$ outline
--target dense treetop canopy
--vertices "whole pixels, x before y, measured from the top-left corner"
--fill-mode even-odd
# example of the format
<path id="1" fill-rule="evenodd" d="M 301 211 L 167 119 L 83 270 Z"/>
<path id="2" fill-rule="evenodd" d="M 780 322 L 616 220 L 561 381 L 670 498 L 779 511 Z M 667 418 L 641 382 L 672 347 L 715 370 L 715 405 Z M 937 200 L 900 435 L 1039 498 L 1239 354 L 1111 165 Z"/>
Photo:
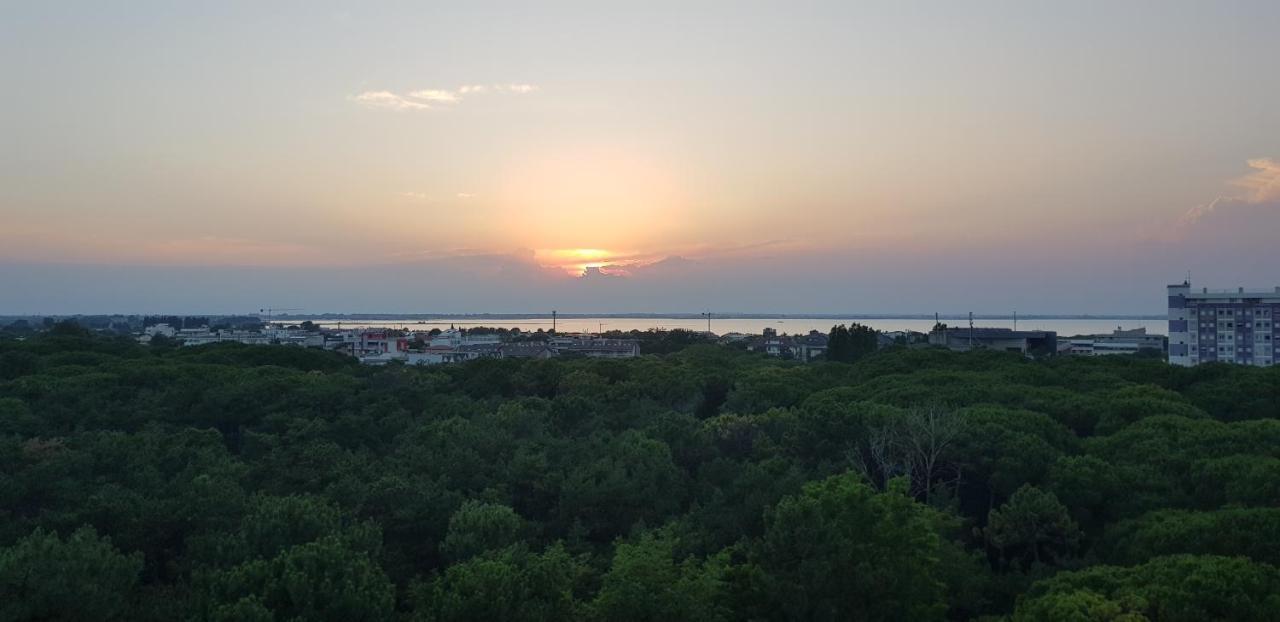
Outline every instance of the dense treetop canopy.
<path id="1" fill-rule="evenodd" d="M 23 340 L 0 339 L 0 620 L 65 619 L 166 620 L 944 620 L 1280 620 L 1280 370 L 1218 365 L 1184 368 L 1128 357 L 1029 360 L 1013 354 L 893 348 L 871 353 L 841 341 L 841 362 L 799 364 L 714 345 L 675 344 L 636 359 L 483 360 L 431 368 L 363 367 L 338 354 L 279 346 L 144 346 L 65 327 Z"/>

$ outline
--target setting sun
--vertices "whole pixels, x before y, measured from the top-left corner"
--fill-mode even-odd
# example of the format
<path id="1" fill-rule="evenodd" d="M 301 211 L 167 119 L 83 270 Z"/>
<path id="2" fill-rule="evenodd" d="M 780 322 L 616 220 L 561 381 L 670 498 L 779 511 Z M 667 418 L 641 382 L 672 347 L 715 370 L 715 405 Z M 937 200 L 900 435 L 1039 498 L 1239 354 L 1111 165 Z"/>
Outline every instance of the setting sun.
<path id="1" fill-rule="evenodd" d="M 574 276 L 581 276 L 587 268 L 601 268 L 611 265 L 616 261 L 626 259 L 624 255 L 603 249 L 593 248 L 573 248 L 571 249 L 554 249 L 539 251 L 536 255 L 538 262 L 543 266 L 561 269 Z"/>

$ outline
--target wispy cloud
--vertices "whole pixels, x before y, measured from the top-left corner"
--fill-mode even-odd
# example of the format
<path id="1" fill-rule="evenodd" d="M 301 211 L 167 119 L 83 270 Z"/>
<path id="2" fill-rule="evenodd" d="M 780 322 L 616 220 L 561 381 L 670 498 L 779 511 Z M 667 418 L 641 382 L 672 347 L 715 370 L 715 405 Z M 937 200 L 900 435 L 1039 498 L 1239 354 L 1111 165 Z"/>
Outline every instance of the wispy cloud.
<path id="1" fill-rule="evenodd" d="M 427 89 L 410 92 L 409 97 L 429 102 L 446 103 L 455 103 L 461 100 L 459 94 L 453 91 L 437 89 Z"/>
<path id="2" fill-rule="evenodd" d="M 1280 163 L 1270 158 L 1259 158 L 1247 160 L 1247 165 L 1255 171 L 1249 174 L 1232 180 L 1228 184 L 1241 190 L 1238 192 L 1221 195 L 1209 202 L 1194 207 L 1186 212 L 1177 222 L 1175 229 L 1181 230 L 1191 226 L 1218 209 L 1234 204 L 1254 205 L 1280 200 Z"/>
<path id="3" fill-rule="evenodd" d="M 1280 200 L 1280 163 L 1270 158 L 1260 158 L 1248 160 L 1248 165 L 1256 171 L 1250 174 L 1233 181 L 1233 185 L 1242 188 L 1246 191 L 1247 197 L 1251 202 L 1257 203 L 1275 200 Z"/>
<path id="4" fill-rule="evenodd" d="M 456 197 L 460 199 L 469 199 L 475 197 L 476 195 L 475 193 L 463 192 L 456 193 Z"/>
<path id="5" fill-rule="evenodd" d="M 527 94 L 540 90 L 537 85 L 526 83 L 508 83 L 504 84 L 472 84 L 462 85 L 454 89 L 419 89 L 400 94 L 384 90 L 363 92 L 349 98 L 367 107 L 400 111 L 413 110 L 428 110 L 444 105 L 454 105 L 462 101 L 465 97 L 488 93 Z"/>
<path id="6" fill-rule="evenodd" d="M 423 110 L 431 108 L 427 103 L 411 100 L 388 91 L 367 91 L 354 96 L 350 99 L 367 107 L 394 110 L 398 111 L 411 110 Z"/>

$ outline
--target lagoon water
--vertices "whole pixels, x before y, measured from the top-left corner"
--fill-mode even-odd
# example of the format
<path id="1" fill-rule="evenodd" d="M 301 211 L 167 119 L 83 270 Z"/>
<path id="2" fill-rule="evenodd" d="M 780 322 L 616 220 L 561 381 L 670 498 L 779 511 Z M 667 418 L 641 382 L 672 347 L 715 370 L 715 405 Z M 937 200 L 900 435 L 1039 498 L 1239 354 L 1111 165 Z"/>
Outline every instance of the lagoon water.
<path id="1" fill-rule="evenodd" d="M 759 334 L 766 328 L 774 328 L 778 333 L 801 334 L 814 330 L 828 332 L 833 325 L 857 323 L 883 331 L 907 330 L 928 332 L 934 324 L 934 319 L 906 318 L 849 319 L 829 318 L 780 318 L 718 319 L 712 318 L 711 330 L 718 334 L 733 332 Z M 522 331 L 551 330 L 551 318 L 523 319 L 466 318 L 429 320 L 405 319 L 370 320 L 351 319 L 345 320 L 327 319 L 316 323 L 324 326 L 348 328 L 369 327 L 401 328 L 415 330 L 445 329 L 449 327 L 468 328 L 476 326 L 518 328 Z M 559 332 L 591 332 L 617 330 L 682 329 L 700 331 L 708 329 L 706 319 L 648 317 L 640 318 L 596 317 L 558 318 L 555 325 Z M 1120 326 L 1125 329 L 1144 328 L 1151 334 L 1166 334 L 1168 321 L 1152 319 L 1019 319 L 1016 327 L 1021 330 L 1054 330 L 1061 336 L 1109 333 Z M 975 320 L 974 326 L 1013 328 L 1013 320 Z M 944 323 L 954 326 L 967 326 L 967 320 L 943 319 Z"/>

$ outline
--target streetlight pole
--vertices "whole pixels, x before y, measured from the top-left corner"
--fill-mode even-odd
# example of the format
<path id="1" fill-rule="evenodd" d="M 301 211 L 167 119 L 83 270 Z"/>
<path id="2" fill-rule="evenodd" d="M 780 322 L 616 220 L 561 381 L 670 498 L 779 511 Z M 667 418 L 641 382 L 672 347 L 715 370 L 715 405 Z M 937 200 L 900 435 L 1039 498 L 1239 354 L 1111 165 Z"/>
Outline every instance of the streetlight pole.
<path id="1" fill-rule="evenodd" d="M 711 334 L 711 326 L 712 312 L 708 311 L 700 314 L 707 319 L 707 333 Z"/>

